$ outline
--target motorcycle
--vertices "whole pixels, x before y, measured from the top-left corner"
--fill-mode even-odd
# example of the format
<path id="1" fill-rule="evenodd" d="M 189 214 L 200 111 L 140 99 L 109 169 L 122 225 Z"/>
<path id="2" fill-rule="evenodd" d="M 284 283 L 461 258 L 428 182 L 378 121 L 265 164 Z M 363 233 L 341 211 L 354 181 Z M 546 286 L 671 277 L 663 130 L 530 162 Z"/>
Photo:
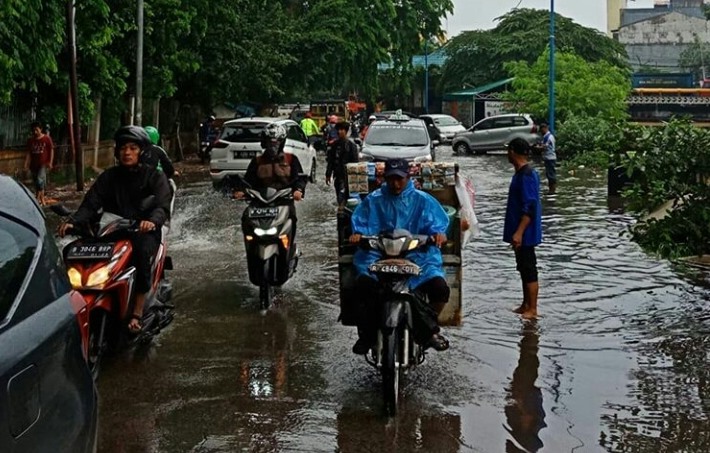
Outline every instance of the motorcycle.
<path id="1" fill-rule="evenodd" d="M 362 236 L 359 246 L 367 250 L 377 250 L 385 256 L 370 266 L 369 271 L 376 276 L 380 287 L 380 296 L 379 305 L 382 311 L 378 316 L 379 321 L 377 341 L 370 355 L 365 355 L 366 361 L 381 372 L 382 378 L 382 392 L 386 412 L 392 417 L 396 414 L 399 397 L 400 381 L 408 372 L 425 361 L 425 349 L 414 341 L 412 315 L 412 303 L 426 303 L 426 296 L 409 290 L 408 281 L 413 277 L 418 276 L 421 272 L 421 268 L 413 262 L 405 258 L 407 253 L 432 245 L 431 238 L 421 235 L 413 235 L 407 230 L 395 230 L 375 236 Z"/>
<path id="2" fill-rule="evenodd" d="M 125 327 L 132 311 L 135 293 L 134 282 L 136 269 L 131 262 L 133 248 L 129 236 L 138 233 L 139 221 L 128 219 L 105 212 L 96 226 L 86 229 L 75 227 L 67 232 L 80 237 L 64 247 L 63 254 L 70 282 L 73 288 L 81 293 L 87 303 L 89 311 L 89 351 L 88 364 L 94 379 L 98 378 L 102 360 L 107 353 L 119 349 L 122 344 L 146 344 L 174 319 L 174 306 L 169 303 L 172 297 L 172 286 L 165 276 L 165 271 L 173 269 L 172 260 L 167 254 L 166 236 L 168 231 L 166 225 L 162 229 L 162 238 L 157 252 L 152 261 L 152 285 L 147 295 L 141 320 L 142 330 L 136 335 L 130 334 Z M 63 218 L 71 213 L 63 205 L 55 205 L 50 208 Z"/>
<path id="3" fill-rule="evenodd" d="M 211 142 L 207 141 L 201 141 L 198 155 L 202 164 L 210 163 L 211 158 L 211 150 L 212 146 Z"/>
<path id="4" fill-rule="evenodd" d="M 272 303 L 274 292 L 274 287 L 279 287 L 287 282 L 295 273 L 300 253 L 294 243 L 295 233 L 295 227 L 290 217 L 290 207 L 293 201 L 292 189 L 288 188 L 280 190 L 269 188 L 258 190 L 252 189 L 245 181 L 241 180 L 249 205 L 244 212 L 242 222 L 247 259 L 249 278 L 251 283 L 259 287 L 259 293 L 260 307 L 262 311 L 268 310 Z"/>

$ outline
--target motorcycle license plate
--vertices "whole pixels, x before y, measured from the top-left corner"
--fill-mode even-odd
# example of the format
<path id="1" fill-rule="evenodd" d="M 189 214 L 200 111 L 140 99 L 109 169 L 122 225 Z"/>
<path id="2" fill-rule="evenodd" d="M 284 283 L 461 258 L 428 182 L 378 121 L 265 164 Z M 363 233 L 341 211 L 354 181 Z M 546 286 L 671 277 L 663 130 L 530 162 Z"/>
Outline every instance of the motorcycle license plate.
<path id="1" fill-rule="evenodd" d="M 419 267 L 415 265 L 410 264 L 388 263 L 374 263 L 369 268 L 370 272 L 377 274 L 386 274 L 409 275 L 419 275 L 420 271 Z"/>
<path id="2" fill-rule="evenodd" d="M 258 207 L 256 208 L 249 208 L 249 218 L 273 218 L 277 216 L 279 212 L 279 207 Z"/>
<path id="3" fill-rule="evenodd" d="M 233 151 L 233 155 L 235 159 L 250 159 L 256 157 L 256 151 Z"/>
<path id="4" fill-rule="evenodd" d="M 106 259 L 111 258 L 114 246 L 114 243 L 101 243 L 97 244 L 77 244 L 72 246 L 67 252 L 67 259 L 85 259 L 89 260 L 94 259 Z"/>

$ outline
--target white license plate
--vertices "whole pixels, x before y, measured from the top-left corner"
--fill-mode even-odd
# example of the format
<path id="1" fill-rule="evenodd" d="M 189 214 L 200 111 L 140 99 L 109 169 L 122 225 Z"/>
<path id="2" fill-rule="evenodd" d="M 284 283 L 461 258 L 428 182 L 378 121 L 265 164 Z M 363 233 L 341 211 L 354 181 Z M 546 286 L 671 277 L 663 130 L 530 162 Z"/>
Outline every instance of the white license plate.
<path id="1" fill-rule="evenodd" d="M 378 274 L 386 274 L 409 275 L 419 275 L 420 271 L 419 267 L 417 266 L 406 264 L 375 263 L 369 267 L 370 272 Z"/>
<path id="2" fill-rule="evenodd" d="M 257 153 L 256 151 L 233 151 L 233 157 L 236 159 L 250 159 L 256 157 Z"/>
<path id="3" fill-rule="evenodd" d="M 279 212 L 279 207 L 258 207 L 256 208 L 249 208 L 249 218 L 273 218 L 277 216 Z"/>

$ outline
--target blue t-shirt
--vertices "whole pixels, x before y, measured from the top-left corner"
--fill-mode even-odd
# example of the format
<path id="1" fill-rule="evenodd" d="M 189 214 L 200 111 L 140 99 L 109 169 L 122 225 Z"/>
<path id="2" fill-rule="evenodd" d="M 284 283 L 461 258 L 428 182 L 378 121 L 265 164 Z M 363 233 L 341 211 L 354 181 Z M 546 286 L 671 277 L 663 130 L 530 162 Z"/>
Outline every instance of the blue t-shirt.
<path id="1" fill-rule="evenodd" d="M 523 233 L 522 246 L 536 246 L 542 242 L 541 209 L 540 197 L 539 193 L 540 181 L 538 173 L 528 164 L 516 171 L 511 181 L 507 204 L 503 238 L 504 242 L 511 243 L 512 237 L 519 225 L 523 215 L 529 215 L 532 220 Z"/>
<path id="2" fill-rule="evenodd" d="M 542 156 L 544 160 L 556 160 L 556 140 L 553 134 L 549 130 L 544 136 L 542 142 L 545 148 Z"/>

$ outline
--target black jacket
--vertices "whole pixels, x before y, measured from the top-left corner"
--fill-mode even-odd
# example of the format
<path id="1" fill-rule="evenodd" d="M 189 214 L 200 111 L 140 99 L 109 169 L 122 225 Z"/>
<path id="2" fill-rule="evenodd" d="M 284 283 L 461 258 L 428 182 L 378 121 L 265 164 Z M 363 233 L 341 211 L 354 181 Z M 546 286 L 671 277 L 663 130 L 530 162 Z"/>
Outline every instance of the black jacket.
<path id="1" fill-rule="evenodd" d="M 348 139 L 339 139 L 328 149 L 327 162 L 326 177 L 330 177 L 334 175 L 336 179 L 344 179 L 346 175 L 346 164 L 351 163 L 357 163 L 359 159 L 357 145 Z"/>
<path id="2" fill-rule="evenodd" d="M 156 145 L 151 145 L 142 152 L 141 159 L 141 163 L 156 168 L 157 168 L 159 164 L 162 170 L 168 178 L 172 178 L 175 172 L 174 166 L 173 165 L 165 150 L 161 147 Z"/>
<path id="3" fill-rule="evenodd" d="M 154 168 L 141 164 L 131 169 L 119 165 L 108 169 L 100 174 L 85 196 L 78 210 L 70 218 L 70 222 L 78 224 L 87 224 L 97 220 L 101 210 L 115 214 L 127 219 L 138 220 L 148 220 L 160 227 L 168 220 L 171 200 L 171 192 L 167 179 L 164 174 Z M 153 207 L 146 212 L 141 212 L 140 203 L 151 195 L 155 196 Z"/>

